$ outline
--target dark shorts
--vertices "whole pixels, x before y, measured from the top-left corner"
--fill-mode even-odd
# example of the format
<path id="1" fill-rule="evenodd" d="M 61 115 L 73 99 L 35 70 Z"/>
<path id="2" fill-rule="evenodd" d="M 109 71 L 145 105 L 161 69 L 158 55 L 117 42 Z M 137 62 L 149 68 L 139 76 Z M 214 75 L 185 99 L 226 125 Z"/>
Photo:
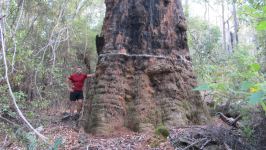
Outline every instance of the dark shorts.
<path id="1" fill-rule="evenodd" d="M 83 98 L 83 91 L 73 91 L 75 92 L 70 92 L 70 101 L 72 101 L 83 100 L 84 96 Z"/>

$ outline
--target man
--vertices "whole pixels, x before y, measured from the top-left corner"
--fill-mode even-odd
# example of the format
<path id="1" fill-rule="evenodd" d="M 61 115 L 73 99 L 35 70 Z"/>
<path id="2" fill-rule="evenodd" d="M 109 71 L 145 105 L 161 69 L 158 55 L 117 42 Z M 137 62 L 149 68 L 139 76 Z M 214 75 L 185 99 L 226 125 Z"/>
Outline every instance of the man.
<path id="1" fill-rule="evenodd" d="M 70 115 L 73 116 L 74 114 L 75 108 L 75 106 L 77 110 L 77 114 L 81 114 L 80 113 L 82 109 L 83 97 L 83 88 L 85 80 L 89 77 L 93 77 L 95 75 L 93 74 L 86 74 L 82 73 L 82 68 L 78 66 L 76 69 L 76 73 L 74 73 L 68 77 L 68 86 L 69 84 L 68 88 L 70 92 L 70 99 L 71 103 L 70 110 Z"/>

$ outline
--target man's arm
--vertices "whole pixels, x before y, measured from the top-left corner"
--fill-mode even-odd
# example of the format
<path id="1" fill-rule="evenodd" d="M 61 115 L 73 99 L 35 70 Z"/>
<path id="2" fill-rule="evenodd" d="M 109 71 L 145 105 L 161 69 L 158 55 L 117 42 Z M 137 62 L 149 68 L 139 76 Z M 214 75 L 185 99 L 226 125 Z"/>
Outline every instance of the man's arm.
<path id="1" fill-rule="evenodd" d="M 96 75 L 94 74 L 87 74 L 87 78 L 94 77 Z"/>
<path id="2" fill-rule="evenodd" d="M 73 86 L 72 82 L 68 76 L 67 79 L 67 87 L 69 91 L 73 91 Z"/>

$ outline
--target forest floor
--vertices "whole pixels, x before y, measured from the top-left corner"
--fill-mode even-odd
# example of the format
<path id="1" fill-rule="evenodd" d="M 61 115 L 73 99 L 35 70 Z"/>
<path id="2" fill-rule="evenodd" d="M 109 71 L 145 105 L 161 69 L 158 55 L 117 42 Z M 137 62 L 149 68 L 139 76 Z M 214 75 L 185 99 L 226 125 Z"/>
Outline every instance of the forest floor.
<path id="1" fill-rule="evenodd" d="M 33 118 L 29 120 L 36 127 L 37 127 L 44 136 L 48 137 L 50 142 L 53 147 L 58 139 L 62 140 L 60 143 L 59 149 L 64 150 L 108 150 L 108 149 L 112 150 L 119 149 L 123 150 L 125 149 L 129 150 L 133 149 L 138 150 L 174 150 L 169 141 L 163 137 L 156 135 L 153 133 L 138 133 L 130 131 L 127 129 L 119 129 L 114 133 L 107 136 L 97 136 L 90 134 L 85 133 L 83 129 L 78 127 L 77 120 L 69 119 L 65 121 L 62 121 L 65 111 L 60 109 L 56 111 L 52 110 L 47 110 L 39 113 Z M 27 138 L 25 140 L 25 135 L 19 135 L 17 128 L 16 131 L 8 126 L 4 127 L 1 127 L 0 136 L 0 150 L 5 149 L 9 150 L 28 149 L 32 145 Z M 16 122 L 16 124 L 22 123 L 14 118 L 9 118 L 11 122 Z M 23 124 L 21 124 L 21 128 L 25 129 L 25 133 L 30 132 Z M 38 146 L 37 150 L 42 149 L 48 149 L 44 146 Z"/>
<path id="2" fill-rule="evenodd" d="M 169 130 L 170 134 L 167 139 L 159 135 L 154 132 L 138 133 L 130 131 L 124 128 L 119 129 L 114 133 L 107 136 L 97 136 L 85 133 L 83 129 L 78 127 L 78 121 L 73 119 L 63 120 L 62 119 L 65 114 L 66 110 L 62 109 L 49 109 L 44 111 L 34 112 L 36 114 L 29 120 L 32 124 L 35 127 L 44 135 L 49 138 L 49 142 L 52 147 L 59 144 L 59 149 L 62 150 L 161 150 L 188 149 L 193 148 L 198 149 L 203 148 L 207 150 L 212 149 L 220 150 L 234 148 L 243 150 L 245 149 L 250 150 L 250 145 L 245 140 L 242 135 L 239 134 L 238 130 L 234 129 L 223 121 L 217 117 L 213 117 L 209 124 L 200 126 L 177 127 Z M 23 123 L 19 118 L 15 118 L 4 116 L 5 118 L 9 119 L 9 123 L 0 118 L 0 124 L 1 128 L 0 133 L 0 150 L 24 150 L 28 149 L 33 150 L 33 147 L 38 150 L 44 150 L 48 149 L 47 146 L 44 146 L 37 142 L 36 137 Z M 257 131 L 259 136 L 265 138 L 265 132 L 264 127 L 266 120 L 262 118 L 261 129 Z M 261 147 L 255 150 L 262 150 L 266 147 L 260 143 Z M 27 111 L 23 110 L 27 115 Z M 0 117 L 4 117 L 2 113 Z M 18 127 L 14 124 L 20 125 Z M 256 116 L 260 116 L 257 113 Z M 49 148 L 52 149 L 56 148 Z"/>

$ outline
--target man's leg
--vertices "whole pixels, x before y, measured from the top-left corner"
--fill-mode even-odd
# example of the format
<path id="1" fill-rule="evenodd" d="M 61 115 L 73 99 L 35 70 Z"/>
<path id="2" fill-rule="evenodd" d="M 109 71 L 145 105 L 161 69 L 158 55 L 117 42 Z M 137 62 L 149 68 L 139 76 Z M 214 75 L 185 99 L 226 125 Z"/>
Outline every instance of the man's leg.
<path id="1" fill-rule="evenodd" d="M 83 99 L 84 98 L 83 95 L 83 91 L 80 91 L 77 98 L 78 100 L 76 102 L 77 112 L 79 115 L 82 109 Z"/>
<path id="2" fill-rule="evenodd" d="M 84 100 L 80 99 L 76 101 L 77 111 L 77 112 L 79 115 L 82 109 L 83 101 Z"/>
<path id="3" fill-rule="evenodd" d="M 70 115 L 73 116 L 74 114 L 75 108 L 76 104 L 75 106 L 76 102 L 76 93 L 74 92 L 70 92 Z"/>
<path id="4" fill-rule="evenodd" d="M 70 106 L 70 115 L 73 116 L 74 114 L 76 101 L 71 101 Z"/>

